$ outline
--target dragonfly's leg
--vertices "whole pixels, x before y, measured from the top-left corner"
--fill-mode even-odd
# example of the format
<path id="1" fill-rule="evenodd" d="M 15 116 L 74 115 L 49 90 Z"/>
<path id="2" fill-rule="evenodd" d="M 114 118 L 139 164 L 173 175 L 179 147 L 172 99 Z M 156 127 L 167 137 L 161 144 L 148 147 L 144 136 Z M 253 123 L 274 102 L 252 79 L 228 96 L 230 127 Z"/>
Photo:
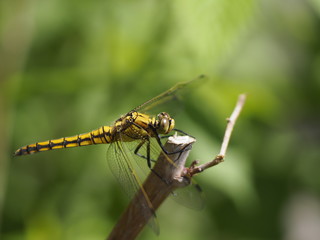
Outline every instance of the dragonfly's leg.
<path id="1" fill-rule="evenodd" d="M 174 135 L 165 135 L 163 136 L 159 136 L 161 140 L 162 139 L 168 138 Z"/>
<path id="2" fill-rule="evenodd" d="M 151 168 L 150 152 L 150 141 L 148 138 L 147 145 L 147 154 L 146 152 L 147 156 L 147 162 L 149 169 L 153 170 Z"/>
<path id="3" fill-rule="evenodd" d="M 147 159 L 147 157 L 143 155 L 138 152 L 145 143 L 145 141 L 141 141 L 134 151 L 134 155 L 135 154 L 140 157 L 146 159 Z"/>
<path id="4" fill-rule="evenodd" d="M 174 128 L 173 130 L 177 132 L 181 133 L 187 136 L 194 138 L 193 136 L 179 129 Z"/>
<path id="5" fill-rule="evenodd" d="M 151 159 L 150 154 L 150 142 L 148 141 L 149 142 L 147 146 L 147 156 L 145 156 L 139 153 L 139 151 L 143 145 L 143 143 L 144 145 L 146 141 L 141 141 L 137 147 L 136 148 L 134 152 L 134 154 L 142 158 L 147 160 L 148 162 L 148 166 L 150 165 L 151 167 L 151 162 L 156 162 L 156 160 Z"/>
<path id="6" fill-rule="evenodd" d="M 165 149 L 161 141 L 161 136 L 159 136 L 159 135 L 155 129 L 153 130 L 155 133 L 155 137 L 159 145 L 164 153 L 168 155 L 180 153 L 180 154 L 185 151 L 187 150 L 187 146 L 182 149 L 177 151 L 169 152 Z"/>
<path id="7" fill-rule="evenodd" d="M 187 136 L 194 138 L 193 136 L 181 130 L 177 129 L 174 128 L 173 130 Z M 169 134 L 171 135 L 167 134 L 169 135 L 160 136 L 161 139 L 167 138 L 174 135 Z"/>
<path id="8" fill-rule="evenodd" d="M 143 141 L 141 141 L 135 150 L 134 153 L 138 156 L 147 160 L 148 166 L 151 170 L 151 162 L 156 162 L 156 160 L 151 159 L 150 154 L 150 141 L 148 138 Z M 143 145 L 146 141 L 148 142 L 147 145 L 147 156 L 145 156 L 141 154 L 138 152 Z M 133 125 L 142 130 L 146 130 L 144 129 L 139 125 L 135 123 L 133 123 Z"/>
<path id="9" fill-rule="evenodd" d="M 155 160 L 152 160 L 150 156 L 150 141 L 149 139 L 145 141 L 141 141 L 137 147 L 136 148 L 134 152 L 136 155 L 147 160 L 148 167 L 155 175 L 161 179 L 164 183 L 169 184 L 168 181 L 167 181 L 153 169 L 152 170 L 151 163 L 151 162 L 155 162 Z M 143 155 L 138 152 L 145 143 L 147 144 L 147 151 L 146 156 Z"/>
<path id="10" fill-rule="evenodd" d="M 148 140 L 147 145 L 147 160 L 149 169 L 161 180 L 166 184 L 169 185 L 169 182 L 165 179 L 153 169 L 151 167 L 150 151 L 150 140 Z"/>

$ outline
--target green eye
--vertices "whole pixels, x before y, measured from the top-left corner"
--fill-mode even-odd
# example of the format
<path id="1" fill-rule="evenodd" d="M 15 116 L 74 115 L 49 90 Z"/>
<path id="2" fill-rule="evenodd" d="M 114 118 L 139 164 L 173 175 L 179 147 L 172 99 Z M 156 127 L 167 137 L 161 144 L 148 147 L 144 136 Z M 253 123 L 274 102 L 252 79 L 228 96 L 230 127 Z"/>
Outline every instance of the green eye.
<path id="1" fill-rule="evenodd" d="M 174 127 L 174 121 L 170 116 L 168 113 L 163 112 L 158 114 L 159 127 L 158 132 L 162 134 L 168 134 Z"/>
<path id="2" fill-rule="evenodd" d="M 161 119 L 160 123 L 160 127 L 163 132 L 166 133 L 167 133 L 169 126 L 169 120 L 166 118 L 162 118 L 164 119 Z"/>

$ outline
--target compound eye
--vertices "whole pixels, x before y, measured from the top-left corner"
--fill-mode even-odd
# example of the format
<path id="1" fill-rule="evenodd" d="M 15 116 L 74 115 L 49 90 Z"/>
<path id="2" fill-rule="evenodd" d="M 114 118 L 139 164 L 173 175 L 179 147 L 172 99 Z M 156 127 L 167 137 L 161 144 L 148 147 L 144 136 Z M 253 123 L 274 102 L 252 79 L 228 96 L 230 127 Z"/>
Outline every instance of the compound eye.
<path id="1" fill-rule="evenodd" d="M 160 124 L 161 132 L 166 133 L 164 134 L 168 133 L 169 126 L 170 124 L 169 125 L 169 120 L 167 118 L 163 118 L 160 120 Z"/>
<path id="2" fill-rule="evenodd" d="M 174 119 L 171 118 L 169 114 L 165 112 L 162 112 L 158 114 L 158 118 L 159 124 L 158 129 L 158 133 L 163 134 L 168 134 L 174 128 L 175 122 L 174 124 Z"/>

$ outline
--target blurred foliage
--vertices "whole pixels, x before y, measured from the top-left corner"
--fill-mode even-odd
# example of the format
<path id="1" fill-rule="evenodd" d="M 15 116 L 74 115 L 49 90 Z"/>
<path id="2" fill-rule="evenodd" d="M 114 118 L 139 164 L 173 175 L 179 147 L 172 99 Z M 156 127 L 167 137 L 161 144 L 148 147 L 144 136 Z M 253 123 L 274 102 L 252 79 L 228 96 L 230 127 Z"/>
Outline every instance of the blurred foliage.
<path id="1" fill-rule="evenodd" d="M 126 205 L 126 200 L 107 166 L 105 154 L 106 145 L 47 152 L 21 158 L 11 158 L 13 151 L 23 145 L 52 138 L 73 135 L 112 123 L 117 117 L 180 81 L 187 81 L 201 74 L 209 75 L 211 80 L 198 87 L 185 101 L 185 106 L 177 122 L 177 127 L 197 137 L 191 158 L 206 162 L 218 153 L 225 126 L 225 119 L 232 111 L 238 95 L 243 92 L 248 93 L 248 101 L 234 131 L 226 162 L 199 175 L 196 179 L 205 191 L 207 206 L 204 211 L 196 212 L 177 205 L 169 199 L 157 212 L 161 230 L 160 239 L 320 239 L 320 180 L 319 176 L 320 160 L 320 110 L 320 4 L 318 0 L 298 0 L 278 1 L 274 0 L 202 1 L 183 0 L 167 1 L 144 0 L 74 1 L 50 0 L 36 1 L 1 0 L 0 8 L 0 156 L 0 238 L 5 240 L 24 239 L 105 239 Z M 147 228 L 140 239 L 159 239 Z"/>

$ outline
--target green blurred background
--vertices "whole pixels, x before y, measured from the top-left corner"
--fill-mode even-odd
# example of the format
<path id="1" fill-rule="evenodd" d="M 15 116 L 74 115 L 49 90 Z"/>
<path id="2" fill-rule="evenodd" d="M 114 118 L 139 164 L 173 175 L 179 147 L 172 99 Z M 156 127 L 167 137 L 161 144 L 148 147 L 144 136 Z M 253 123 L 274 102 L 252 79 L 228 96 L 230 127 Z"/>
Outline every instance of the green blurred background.
<path id="1" fill-rule="evenodd" d="M 122 114 L 178 82 L 190 80 L 200 74 L 207 74 L 211 79 L 194 91 L 194 97 L 186 99 L 185 108 L 176 126 L 197 137 L 191 158 L 206 162 L 218 153 L 225 126 L 225 119 L 232 111 L 238 95 L 245 91 L 248 95 L 247 103 L 234 131 L 226 161 L 196 177 L 206 195 L 206 208 L 202 211 L 192 211 L 169 200 L 157 211 L 161 231 L 159 238 L 147 227 L 139 239 L 264 239 L 307 240 L 320 239 L 320 124 L 320 2 L 316 0 L 241 0 L 235 1 L 215 0 L 135 0 L 92 0 L 44 0 L 40 1 L 22 0 L 1 0 L 0 8 L 0 240 L 29 239 L 105 239 L 128 202 L 108 169 L 104 145 L 54 151 L 13 159 L 12 154 L 18 147 L 35 142 L 85 132 L 110 123 Z"/>

